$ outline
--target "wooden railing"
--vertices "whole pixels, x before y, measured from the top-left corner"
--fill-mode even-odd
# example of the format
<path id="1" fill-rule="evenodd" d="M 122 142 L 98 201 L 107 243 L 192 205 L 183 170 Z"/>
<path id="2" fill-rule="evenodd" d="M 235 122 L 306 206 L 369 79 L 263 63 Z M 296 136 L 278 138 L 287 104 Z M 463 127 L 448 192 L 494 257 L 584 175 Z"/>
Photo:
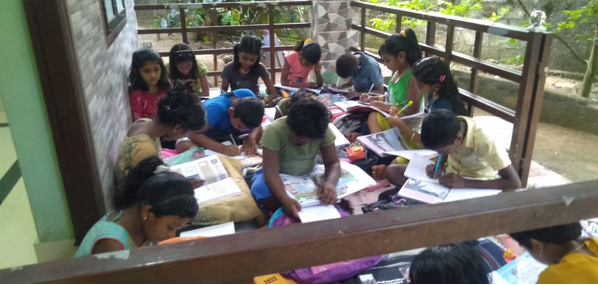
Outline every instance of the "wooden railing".
<path id="1" fill-rule="evenodd" d="M 189 32 L 212 32 L 233 31 L 256 30 L 269 30 L 269 46 L 264 49 L 270 52 L 270 73 L 272 81 L 275 81 L 276 72 L 280 72 L 283 68 L 276 68 L 275 54 L 279 51 L 292 50 L 294 46 L 276 46 L 275 41 L 275 29 L 298 28 L 310 28 L 312 23 L 274 23 L 274 10 L 276 7 L 289 6 L 313 5 L 311 0 L 303 1 L 305 0 L 296 1 L 265 1 L 243 2 L 209 3 L 201 3 L 195 4 L 189 3 L 177 4 L 171 3 L 159 5 L 135 5 L 135 11 L 152 10 L 163 10 L 178 9 L 180 14 L 181 28 L 164 28 L 138 29 L 138 34 L 164 34 L 181 33 L 183 42 L 189 44 L 188 35 Z M 248 7 L 266 7 L 268 14 L 268 24 L 261 24 L 230 26 L 215 26 L 187 27 L 186 19 L 186 9 L 193 9 L 202 8 L 206 9 L 229 8 L 236 8 L 241 6 Z M 224 54 L 232 54 L 234 49 L 216 49 L 216 41 L 213 41 L 213 49 L 194 50 L 195 55 L 200 55 L 213 54 L 214 71 L 207 72 L 207 76 L 214 76 L 214 82 L 216 85 L 221 71 L 217 71 L 218 67 L 218 60 L 217 55 Z M 170 52 L 160 52 L 160 56 L 168 56 Z"/>
<path id="2" fill-rule="evenodd" d="M 228 236 L 113 253 L 99 257 L 94 256 L 8 269 L 0 270 L 0 280 L 4 283 L 232 283 L 236 282 L 251 283 L 254 276 L 405 250 L 469 240 L 481 237 L 573 222 L 581 219 L 598 216 L 598 180 L 557 187 L 502 194 L 495 196 L 442 204 L 408 207 L 333 220 L 304 224 L 295 224 L 284 227 L 250 231 Z"/>
<path id="3" fill-rule="evenodd" d="M 365 51 L 365 35 L 367 34 L 386 39 L 390 34 L 366 26 L 367 11 L 371 10 L 396 15 L 396 24 L 395 30 L 398 34 L 402 30 L 401 21 L 405 17 L 427 21 L 427 28 L 425 43 L 420 43 L 421 48 L 427 55 L 435 55 L 443 58 L 448 65 L 453 61 L 471 68 L 471 78 L 468 90 L 460 89 L 463 99 L 471 116 L 474 106 L 514 124 L 510 149 L 510 157 L 521 179 L 523 186 L 527 183 L 537 128 L 540 116 L 543 96 L 545 77 L 545 69 L 548 64 L 553 35 L 549 33 L 532 31 L 522 28 L 483 21 L 450 16 L 434 13 L 420 12 L 357 1 L 351 1 L 352 6 L 361 9 L 361 25 L 352 24 L 352 29 L 360 31 L 360 46 L 351 49 Z M 486 33 L 515 39 L 526 42 L 525 54 L 522 71 L 516 70 L 481 60 L 483 38 Z M 475 94 L 478 87 L 478 75 L 480 71 L 494 75 L 519 83 L 519 91 L 516 109 L 512 110 Z M 475 31 L 475 37 L 473 57 L 453 50 L 455 28 L 461 28 L 466 30 Z M 435 46 L 436 30 L 438 24 L 447 25 L 445 48 Z M 373 57 L 381 61 L 378 55 L 369 53 Z"/>

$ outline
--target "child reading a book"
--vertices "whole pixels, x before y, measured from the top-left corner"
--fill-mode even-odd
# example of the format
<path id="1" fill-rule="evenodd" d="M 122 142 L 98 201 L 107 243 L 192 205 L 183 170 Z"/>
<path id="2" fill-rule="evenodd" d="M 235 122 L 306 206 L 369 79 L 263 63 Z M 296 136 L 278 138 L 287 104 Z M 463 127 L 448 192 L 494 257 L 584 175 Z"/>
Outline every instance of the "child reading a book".
<path id="1" fill-rule="evenodd" d="M 249 156 L 256 155 L 258 144 L 262 134 L 262 129 L 261 124 L 264 113 L 264 108 L 263 104 L 250 89 L 238 89 L 231 92 L 224 93 L 217 97 L 205 101 L 203 105 L 207 114 L 207 124 L 200 130 L 192 133 L 186 138 L 179 140 L 176 148 L 180 154 L 195 145 L 221 153 L 230 156 L 234 156 L 238 155 L 242 152 Z M 225 145 L 221 143 L 224 141 L 230 141 L 232 134 L 233 139 L 249 129 L 249 133 L 240 150 L 236 145 L 236 142 L 230 142 L 234 145 Z"/>
<path id="2" fill-rule="evenodd" d="M 128 77 L 129 87 L 130 103 L 132 115 L 132 121 L 134 122 L 142 118 L 153 119 L 157 111 L 157 102 L 161 99 L 165 97 L 167 92 L 170 88 L 170 83 L 167 78 L 167 72 L 162 59 L 157 51 L 149 48 L 142 48 L 133 52 L 132 61 Z"/>
<path id="3" fill-rule="evenodd" d="M 194 194 L 194 187 L 190 181 L 179 174 L 171 172 L 159 157 L 152 156 L 141 161 L 128 175 L 125 182 L 115 192 L 112 198 L 114 210 L 100 219 L 86 234 L 74 257 L 82 257 L 100 253 L 124 250 L 128 250 L 151 245 L 167 239 L 175 237 L 177 230 L 186 224 L 189 219 L 195 217 L 198 211 L 198 206 Z"/>
<path id="4" fill-rule="evenodd" d="M 261 142 L 263 149 L 263 167 L 254 174 L 251 192 L 260 207 L 267 213 L 275 212 L 281 205 L 288 215 L 297 218 L 301 207 L 298 201 L 288 196 L 280 174 L 286 174 L 296 176 L 303 176 L 312 171 L 316 165 L 316 155 L 321 152 L 325 170 L 323 182 L 318 189 L 318 197 L 322 204 L 331 204 L 336 202 L 336 186 L 341 173 L 340 163 L 334 146 L 335 136 L 328 126 L 330 117 L 327 108 L 318 100 L 311 98 L 303 98 L 293 104 L 289 111 L 288 116 L 279 119 L 270 124 L 264 132 Z"/>
<path id="5" fill-rule="evenodd" d="M 505 147 L 489 134 L 489 130 L 482 129 L 476 123 L 476 118 L 457 116 L 448 110 L 440 109 L 431 112 L 423 119 L 421 138 L 424 147 L 439 152 L 441 160 L 437 172 L 434 164 L 428 165 L 426 171 L 429 177 L 437 179 L 442 186 L 449 188 L 470 188 L 493 189 L 516 189 L 521 187 L 521 182 L 509 158 Z M 385 175 L 392 184 L 398 186 L 403 185 L 406 181 L 404 174 L 407 165 L 394 164 L 387 167 Z M 466 179 L 462 177 L 467 177 L 475 179 Z"/>
<path id="6" fill-rule="evenodd" d="M 350 78 L 350 80 L 338 86 L 332 86 L 341 90 L 342 89 L 353 86 L 355 91 L 348 92 L 346 97 L 353 98 L 357 98 L 364 93 L 373 92 L 373 93 L 382 94 L 384 93 L 384 79 L 382 75 L 380 67 L 377 61 L 363 52 L 357 52 L 350 54 L 345 54 L 339 57 L 336 62 L 336 69 L 338 76 L 344 79 Z"/>
<path id="7" fill-rule="evenodd" d="M 323 85 L 323 81 L 321 71 L 322 66 L 320 61 L 321 55 L 321 47 L 310 39 L 308 39 L 299 42 L 294 48 L 294 52 L 284 57 L 284 63 L 281 74 L 281 84 L 285 86 L 300 88 L 318 88 Z M 314 71 L 316 81 L 315 83 L 309 82 L 309 75 L 312 70 Z"/>
<path id="8" fill-rule="evenodd" d="M 262 79 L 267 88 L 267 97 L 264 103 L 268 103 L 277 97 L 277 93 L 268 71 L 264 65 L 260 62 L 262 41 L 254 36 L 244 36 L 239 43 L 234 46 L 234 60 L 226 64 L 223 69 L 221 76 L 222 80 L 221 91 L 225 94 L 228 90 L 230 85 L 231 91 L 244 88 L 253 91 L 257 98 L 263 99 L 264 95 L 259 91 L 258 79 Z"/>
<path id="9" fill-rule="evenodd" d="M 438 246 L 426 249 L 416 256 L 413 261 L 409 270 L 409 279 L 411 284 L 490 284 L 489 274 L 488 276 L 489 271 L 481 255 L 473 249 L 467 246 L 460 244 L 450 244 L 448 245 Z"/>
<path id="10" fill-rule="evenodd" d="M 166 67 L 169 72 L 169 76 L 172 83 L 176 85 L 177 84 L 188 85 L 194 90 L 198 92 L 200 97 L 209 97 L 209 85 L 206 74 L 207 74 L 207 67 L 203 62 L 196 60 L 193 50 L 189 45 L 182 43 L 175 45 L 171 48 L 169 58 L 170 60 Z"/>
<path id="11" fill-rule="evenodd" d="M 180 86 L 170 90 L 165 98 L 161 99 L 157 104 L 157 114 L 154 120 L 146 119 L 140 119 L 131 125 L 120 148 L 115 169 L 115 176 L 118 181 L 122 180 L 128 173 L 130 169 L 146 158 L 152 156 L 162 157 L 160 145 L 160 139 L 169 140 L 176 140 L 186 136 L 189 131 L 196 131 L 202 129 L 206 122 L 204 109 L 200 102 L 196 92 L 184 86 Z"/>
<path id="12" fill-rule="evenodd" d="M 537 284 L 594 284 L 598 283 L 598 238 L 590 239 L 581 239 L 582 226 L 578 223 L 573 223 L 515 233 L 509 235 L 522 246 L 538 261 L 549 266 L 539 275 Z"/>

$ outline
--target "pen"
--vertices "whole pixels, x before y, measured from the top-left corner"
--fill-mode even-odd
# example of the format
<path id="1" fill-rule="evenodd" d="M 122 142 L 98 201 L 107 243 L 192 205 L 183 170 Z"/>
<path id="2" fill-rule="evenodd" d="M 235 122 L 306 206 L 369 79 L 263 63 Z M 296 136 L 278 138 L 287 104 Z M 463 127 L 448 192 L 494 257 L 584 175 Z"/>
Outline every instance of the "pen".
<path id="1" fill-rule="evenodd" d="M 439 154 L 436 165 L 434 174 L 437 174 L 441 159 L 441 154 Z"/>
<path id="2" fill-rule="evenodd" d="M 398 114 L 402 113 L 402 112 L 413 104 L 413 101 L 409 101 L 407 105 L 406 105 L 401 109 L 396 113 Z"/>
<path id="3" fill-rule="evenodd" d="M 230 135 L 231 141 L 236 147 L 237 145 L 237 144 L 235 140 L 234 139 L 233 135 L 231 133 Z"/>

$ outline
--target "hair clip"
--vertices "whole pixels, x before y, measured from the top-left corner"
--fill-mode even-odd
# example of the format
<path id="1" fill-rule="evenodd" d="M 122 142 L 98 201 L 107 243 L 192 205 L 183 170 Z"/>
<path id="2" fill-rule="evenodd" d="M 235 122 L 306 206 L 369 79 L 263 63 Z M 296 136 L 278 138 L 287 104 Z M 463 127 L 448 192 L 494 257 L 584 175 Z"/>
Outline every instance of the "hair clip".
<path id="1" fill-rule="evenodd" d="M 447 75 L 441 75 L 439 79 L 440 82 L 443 82 L 445 80 L 446 76 Z"/>
<path id="2" fill-rule="evenodd" d="M 153 174 L 158 174 L 162 172 L 169 172 L 170 170 L 170 168 L 164 165 L 158 165 L 154 171 Z"/>
<path id="3" fill-rule="evenodd" d="M 303 44 L 305 45 L 309 43 L 313 42 L 311 38 L 310 40 L 309 38 L 305 40 L 304 40 Z"/>
<path id="4" fill-rule="evenodd" d="M 406 38 L 406 34 L 405 30 L 402 30 L 400 33 L 401 36 Z"/>

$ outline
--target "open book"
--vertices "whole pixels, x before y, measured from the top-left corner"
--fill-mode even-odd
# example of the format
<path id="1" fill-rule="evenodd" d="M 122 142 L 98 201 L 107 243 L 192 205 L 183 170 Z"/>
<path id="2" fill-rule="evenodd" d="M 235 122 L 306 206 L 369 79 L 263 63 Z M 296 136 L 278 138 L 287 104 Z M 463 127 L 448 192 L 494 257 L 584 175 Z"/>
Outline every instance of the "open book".
<path id="1" fill-rule="evenodd" d="M 227 156 L 231 158 L 240 160 L 242 168 L 245 168 L 257 165 L 262 163 L 263 160 L 261 154 L 262 156 L 262 149 L 258 149 L 257 154 L 257 155 L 249 157 L 245 156 L 244 153 L 239 154 L 241 155 L 235 156 Z M 205 151 L 206 156 L 207 155 L 219 155 L 226 156 L 226 155 L 207 149 Z M 221 144 L 226 145 L 232 145 L 232 142 L 229 141 L 225 141 Z M 238 147 L 241 148 L 241 146 Z"/>
<path id="2" fill-rule="evenodd" d="M 282 89 L 293 92 L 298 92 L 296 91 L 303 90 L 308 91 L 316 94 L 320 94 L 321 92 L 321 90 L 320 89 L 302 88 L 297 88 L 293 87 L 285 86 L 278 84 L 274 85 L 275 89 L 276 88 Z"/>
<path id="3" fill-rule="evenodd" d="M 310 173 L 304 176 L 294 176 L 282 174 L 280 175 L 284 184 L 289 197 L 296 199 L 303 207 L 307 206 L 320 204 L 317 194 L 318 186 L 324 183 L 324 165 L 317 165 Z M 357 166 L 345 162 L 341 162 L 341 175 L 337 184 L 336 190 L 338 200 L 370 186 L 376 185 L 375 180 Z"/>
<path id="4" fill-rule="evenodd" d="M 409 150 L 408 148 L 402 140 L 400 134 L 396 128 L 392 128 L 382 132 L 358 137 L 357 139 L 361 144 L 381 157 L 385 157 L 389 155 L 387 153 L 395 151 L 404 151 Z"/>
<path id="5" fill-rule="evenodd" d="M 408 165 L 404 175 L 409 178 L 400 190 L 398 194 L 401 196 L 432 204 L 438 203 L 455 201 L 495 195 L 501 192 L 501 190 L 495 189 L 486 189 L 468 188 L 452 189 L 440 185 L 438 179 L 429 178 L 426 172 L 426 166 L 434 163 L 427 159 L 414 155 Z"/>
<path id="6" fill-rule="evenodd" d="M 538 280 L 540 273 L 545 270 L 547 266 L 537 261 L 527 252 L 519 256 L 509 263 L 498 269 L 493 277 L 493 283 L 508 284 L 535 284 Z"/>
<path id="7" fill-rule="evenodd" d="M 195 189 L 195 198 L 197 199 L 198 205 L 200 205 L 225 198 L 236 196 L 241 194 L 241 190 L 232 179 L 228 175 L 224 167 L 217 156 L 207 156 L 202 158 L 189 162 L 171 167 L 171 171 L 178 173 L 189 179 L 195 178 L 205 180 L 205 184 L 202 187 Z"/>

